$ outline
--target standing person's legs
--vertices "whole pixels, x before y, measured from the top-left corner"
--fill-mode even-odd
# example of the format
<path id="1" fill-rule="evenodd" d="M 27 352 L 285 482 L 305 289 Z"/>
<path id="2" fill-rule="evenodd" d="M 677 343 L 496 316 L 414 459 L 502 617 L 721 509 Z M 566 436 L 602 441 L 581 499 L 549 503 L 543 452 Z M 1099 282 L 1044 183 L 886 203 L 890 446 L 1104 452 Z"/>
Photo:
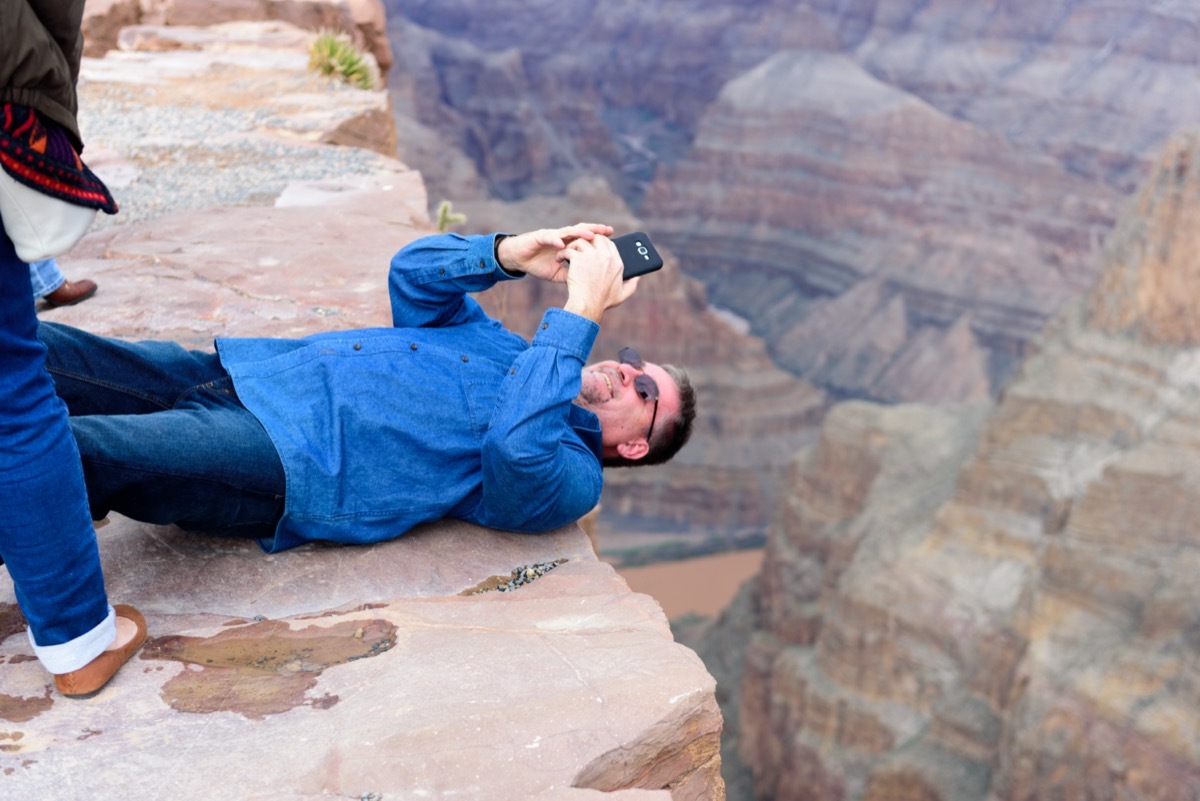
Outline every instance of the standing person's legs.
<path id="1" fill-rule="evenodd" d="M 50 307 L 73 305 L 89 298 L 97 291 L 97 284 L 89 279 L 83 279 L 73 282 L 66 279 L 54 258 L 30 263 L 30 274 L 34 298 L 43 298 Z"/>
<path id="2" fill-rule="evenodd" d="M 117 616 L 108 603 L 76 445 L 68 426 L 66 409 L 55 396 L 53 383 L 44 367 L 45 350 L 35 335 L 37 325 L 28 265 L 17 257 L 9 239 L 0 228 L 0 510 L 0 553 L 13 581 L 17 599 L 29 625 L 29 634 L 37 656 L 52 674 L 68 674 L 96 661 L 117 639 Z"/>
<path id="3" fill-rule="evenodd" d="M 41 298 L 58 289 L 66 281 L 65 277 L 59 268 L 55 259 L 52 258 L 30 263 L 29 268 L 32 287 L 32 294 L 34 298 Z"/>
<path id="4" fill-rule="evenodd" d="M 73 282 L 66 279 L 54 258 L 33 262 L 29 266 L 34 298 L 43 298 L 50 307 L 73 305 L 89 298 L 97 291 L 97 284 L 89 279 L 83 279 Z"/>

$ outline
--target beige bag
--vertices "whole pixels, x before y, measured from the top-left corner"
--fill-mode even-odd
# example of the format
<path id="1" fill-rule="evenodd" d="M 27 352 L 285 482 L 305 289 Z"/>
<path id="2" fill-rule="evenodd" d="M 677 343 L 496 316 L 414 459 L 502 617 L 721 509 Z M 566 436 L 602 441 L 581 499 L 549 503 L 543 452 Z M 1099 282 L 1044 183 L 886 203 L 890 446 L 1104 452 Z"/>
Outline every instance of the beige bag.
<path id="1" fill-rule="evenodd" d="M 46 195 L 15 180 L 4 169 L 0 168 L 0 216 L 5 232 L 13 242 L 18 257 L 25 262 L 34 262 L 61 255 L 70 250 L 87 232 L 97 213 L 97 209 L 80 206 Z"/>

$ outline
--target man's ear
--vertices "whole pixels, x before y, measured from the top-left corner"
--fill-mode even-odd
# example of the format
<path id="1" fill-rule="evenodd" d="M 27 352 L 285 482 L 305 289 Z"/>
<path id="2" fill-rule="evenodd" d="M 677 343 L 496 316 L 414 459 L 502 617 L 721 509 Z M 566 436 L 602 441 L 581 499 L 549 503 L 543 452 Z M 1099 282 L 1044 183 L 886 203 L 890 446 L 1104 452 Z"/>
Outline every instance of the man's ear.
<path id="1" fill-rule="evenodd" d="M 639 460 L 645 457 L 649 451 L 649 445 L 645 438 L 638 439 L 624 442 L 617 445 L 617 451 L 619 455 L 628 460 Z"/>

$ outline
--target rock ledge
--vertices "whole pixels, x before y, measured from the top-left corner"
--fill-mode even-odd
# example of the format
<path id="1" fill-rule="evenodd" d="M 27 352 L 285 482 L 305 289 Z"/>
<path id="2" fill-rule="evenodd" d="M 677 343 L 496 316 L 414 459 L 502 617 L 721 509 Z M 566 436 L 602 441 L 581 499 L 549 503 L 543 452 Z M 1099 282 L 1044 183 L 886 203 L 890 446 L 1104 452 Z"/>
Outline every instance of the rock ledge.
<path id="1" fill-rule="evenodd" d="M 100 695 L 85 702 L 58 697 L 29 646 L 8 575 L 0 572 L 0 781 L 8 797 L 119 799 L 137 797 L 274 799 L 484 797 L 495 799 L 722 799 L 715 684 L 696 655 L 675 642 L 655 600 L 631 592 L 574 525 L 543 536 L 512 535 L 445 520 L 371 548 L 311 545 L 268 557 L 255 544 L 144 525 L 114 515 L 98 532 L 110 598 L 137 605 L 148 617 L 151 640 Z M 296 336 L 326 330 L 389 324 L 386 276 L 391 253 L 431 230 L 421 176 L 375 147 L 336 146 L 348 120 L 379 117 L 380 95 L 318 85 L 304 75 L 294 30 L 240 21 L 222 29 L 138 31 L 121 42 L 180 42 L 176 49 L 114 52 L 85 62 L 80 90 L 87 160 L 110 184 L 122 208 L 61 261 L 68 276 L 97 278 L 99 294 L 78 307 L 42 310 L 43 317 L 108 335 L 175 340 L 206 349 L 218 334 Z M 543 567 L 513 592 L 471 592 L 504 583 L 516 569 Z M 237 35 L 237 48 L 219 46 L 223 35 Z"/>

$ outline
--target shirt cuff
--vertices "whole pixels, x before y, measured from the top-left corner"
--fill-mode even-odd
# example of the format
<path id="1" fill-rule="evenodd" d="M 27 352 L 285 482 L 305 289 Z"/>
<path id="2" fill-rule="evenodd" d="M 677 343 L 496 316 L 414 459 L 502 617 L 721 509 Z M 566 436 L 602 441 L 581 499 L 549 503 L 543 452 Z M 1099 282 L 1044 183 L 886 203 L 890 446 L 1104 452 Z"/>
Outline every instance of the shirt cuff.
<path id="1" fill-rule="evenodd" d="M 469 264 L 478 265 L 481 270 L 492 272 L 497 280 L 517 280 L 525 277 L 525 273 L 517 272 L 510 272 L 501 266 L 497 257 L 499 239 L 511 235 L 502 233 L 498 233 L 490 236 L 481 236 L 474 239 L 469 249 Z"/>
<path id="2" fill-rule="evenodd" d="M 582 363 L 586 363 L 600 328 L 598 324 L 586 318 L 558 308 L 550 308 L 545 313 L 532 340 L 532 345 L 536 347 L 551 347 L 576 357 Z"/>

